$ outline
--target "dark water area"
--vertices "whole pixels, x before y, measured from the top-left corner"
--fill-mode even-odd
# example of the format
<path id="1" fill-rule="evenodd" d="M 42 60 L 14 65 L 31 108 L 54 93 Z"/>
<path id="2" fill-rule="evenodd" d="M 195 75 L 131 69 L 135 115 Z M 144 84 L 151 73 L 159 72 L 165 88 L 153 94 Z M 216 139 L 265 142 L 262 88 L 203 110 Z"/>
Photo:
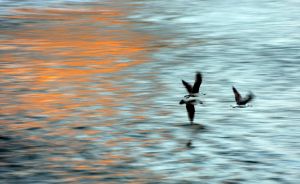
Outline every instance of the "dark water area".
<path id="1" fill-rule="evenodd" d="M 224 1 L 176 0 L 169 2 L 156 0 L 140 1 L 126 0 L 108 1 L 60 0 L 46 1 L 29 0 L 25 1 L 0 0 L 0 183 L 191 183 L 218 183 L 222 184 L 257 183 L 287 183 L 300 184 L 300 84 L 300 22 L 300 2 L 291 0 L 282 2 L 273 0 L 251 1 Z M 196 70 L 203 73 L 203 82 L 201 86 L 203 105 L 196 106 L 195 123 L 205 127 L 190 126 L 185 107 L 178 104 L 186 92 L 180 80 L 193 81 Z M 244 95 L 251 90 L 255 95 L 254 101 L 245 108 L 232 108 L 235 104 L 232 88 L 233 84 Z M 192 146 L 185 146 L 191 140 Z"/>

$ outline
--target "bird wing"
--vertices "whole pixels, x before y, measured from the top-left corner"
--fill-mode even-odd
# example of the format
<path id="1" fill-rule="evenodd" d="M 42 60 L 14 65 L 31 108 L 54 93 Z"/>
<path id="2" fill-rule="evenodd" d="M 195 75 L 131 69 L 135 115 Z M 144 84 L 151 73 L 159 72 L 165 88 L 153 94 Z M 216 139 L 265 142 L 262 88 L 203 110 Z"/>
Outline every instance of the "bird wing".
<path id="1" fill-rule="evenodd" d="M 195 93 L 199 93 L 199 89 L 202 82 L 202 76 L 200 72 L 197 72 L 195 78 L 195 82 L 193 86 L 192 92 Z"/>
<path id="2" fill-rule="evenodd" d="M 194 117 L 195 111 L 194 105 L 190 104 L 186 104 L 186 108 L 188 113 L 189 119 L 191 121 L 193 121 Z"/>
<path id="3" fill-rule="evenodd" d="M 247 104 L 249 102 L 254 98 L 254 95 L 251 91 L 247 96 L 240 101 L 240 104 L 243 105 Z"/>
<path id="4" fill-rule="evenodd" d="M 192 86 L 188 83 L 186 81 L 182 80 L 182 82 L 186 89 L 189 93 L 192 93 Z"/>
<path id="5" fill-rule="evenodd" d="M 241 96 L 237 90 L 233 85 L 232 88 L 232 89 L 235 96 L 235 100 L 238 105 L 240 105 L 241 100 L 242 100 Z"/>

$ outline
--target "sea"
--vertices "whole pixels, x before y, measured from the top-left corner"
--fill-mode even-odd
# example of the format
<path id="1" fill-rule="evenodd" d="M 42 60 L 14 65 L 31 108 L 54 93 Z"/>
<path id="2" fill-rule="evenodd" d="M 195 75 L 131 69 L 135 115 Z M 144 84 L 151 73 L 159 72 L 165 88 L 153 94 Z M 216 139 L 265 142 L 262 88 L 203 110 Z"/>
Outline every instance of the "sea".
<path id="1" fill-rule="evenodd" d="M 170 1 L 154 0 L 0 0 L 0 183 L 7 184 L 21 183 L 29 184 L 83 183 L 102 184 L 252 184 L 300 184 L 300 178 L 300 0 L 279 0 L 174 0 Z M 201 72 L 203 78 L 199 97 L 203 104 L 196 105 L 194 125 L 190 125 L 185 105 L 180 105 L 179 101 L 188 93 L 182 84 L 182 79 L 193 85 L 196 72 Z M 232 85 L 244 96 L 251 92 L 256 96 L 245 108 L 236 108 Z"/>

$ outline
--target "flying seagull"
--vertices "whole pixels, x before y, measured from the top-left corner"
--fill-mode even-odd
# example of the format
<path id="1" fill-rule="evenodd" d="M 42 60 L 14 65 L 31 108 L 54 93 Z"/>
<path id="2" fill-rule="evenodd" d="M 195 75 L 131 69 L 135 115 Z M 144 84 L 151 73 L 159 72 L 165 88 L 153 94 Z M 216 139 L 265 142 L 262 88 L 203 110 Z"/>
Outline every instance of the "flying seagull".
<path id="1" fill-rule="evenodd" d="M 186 82 L 187 81 L 182 80 L 182 82 L 189 94 L 190 95 L 185 95 L 183 99 L 178 103 L 181 104 L 186 104 L 186 108 L 191 125 L 193 123 L 195 112 L 195 108 L 194 106 L 199 103 L 199 104 L 203 104 L 202 101 L 201 101 L 197 99 L 199 91 L 200 86 L 202 82 L 202 76 L 200 72 L 196 72 L 195 81 L 193 86 Z"/>
<path id="2" fill-rule="evenodd" d="M 200 72 L 196 72 L 194 85 L 193 86 L 187 82 L 183 80 L 182 81 L 182 82 L 186 89 L 189 94 L 189 95 L 184 96 L 187 97 L 197 97 L 198 95 L 200 86 L 202 82 L 202 76 Z"/>
<path id="3" fill-rule="evenodd" d="M 254 96 L 254 95 L 250 90 L 249 94 L 248 94 L 243 98 L 234 86 L 232 86 L 232 89 L 235 96 L 235 100 L 238 106 L 239 105 L 245 105 L 252 100 L 253 100 Z"/>

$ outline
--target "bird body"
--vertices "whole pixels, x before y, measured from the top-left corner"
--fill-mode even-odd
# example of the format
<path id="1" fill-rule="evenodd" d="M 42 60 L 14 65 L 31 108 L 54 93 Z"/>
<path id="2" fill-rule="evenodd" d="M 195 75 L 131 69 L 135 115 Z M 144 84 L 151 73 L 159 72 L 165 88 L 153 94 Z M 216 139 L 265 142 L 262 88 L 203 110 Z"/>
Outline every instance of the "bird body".
<path id="1" fill-rule="evenodd" d="M 191 104 L 192 105 L 203 104 L 203 102 L 196 97 L 185 97 L 178 103 L 181 104 Z"/>

